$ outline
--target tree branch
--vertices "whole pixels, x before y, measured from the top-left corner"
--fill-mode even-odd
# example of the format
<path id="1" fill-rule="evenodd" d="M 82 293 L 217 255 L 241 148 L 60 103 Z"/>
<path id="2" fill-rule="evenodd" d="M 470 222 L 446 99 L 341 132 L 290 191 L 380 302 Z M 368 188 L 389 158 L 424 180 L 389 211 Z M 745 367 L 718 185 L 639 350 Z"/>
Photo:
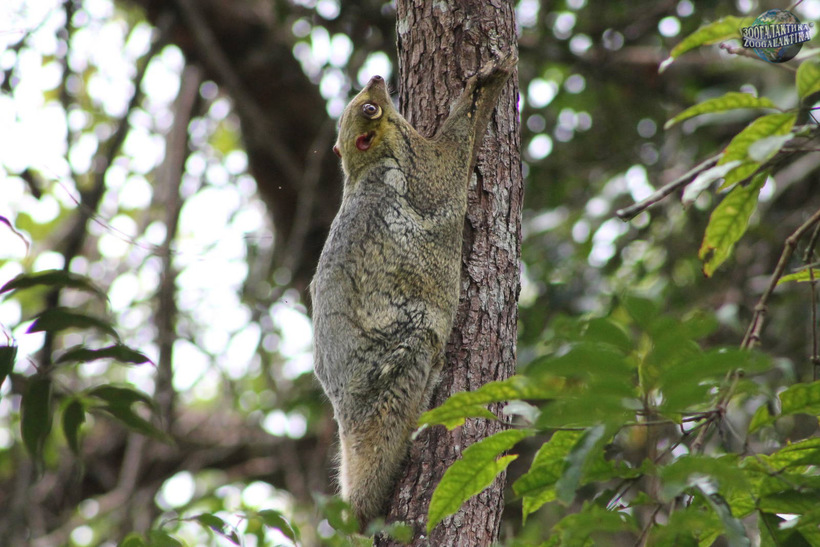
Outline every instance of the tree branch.
<path id="1" fill-rule="evenodd" d="M 753 347 L 759 340 L 768 307 L 768 302 L 785 270 L 798 242 L 808 230 L 820 221 L 820 209 L 805 222 L 786 239 L 783 251 L 773 273 L 770 278 L 769 283 L 754 309 L 754 314 L 740 347 L 747 349 Z"/>

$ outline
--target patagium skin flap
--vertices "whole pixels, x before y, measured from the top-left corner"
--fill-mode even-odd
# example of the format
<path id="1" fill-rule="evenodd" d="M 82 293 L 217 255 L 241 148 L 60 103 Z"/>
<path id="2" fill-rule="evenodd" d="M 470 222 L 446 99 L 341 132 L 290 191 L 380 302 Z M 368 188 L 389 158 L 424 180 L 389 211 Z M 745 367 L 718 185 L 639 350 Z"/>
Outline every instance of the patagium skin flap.
<path id="1" fill-rule="evenodd" d="M 422 412 L 426 410 L 444 360 L 444 348 L 451 331 L 458 302 L 463 223 L 467 205 L 467 191 L 476 156 L 495 104 L 517 61 L 513 54 L 488 64 L 470 79 L 439 132 L 430 139 L 424 138 L 393 108 L 384 79 L 375 75 L 346 108 L 341 118 L 334 151 L 340 156 L 345 177 L 342 204 L 332 224 L 311 287 L 313 307 L 315 373 L 332 404 L 339 430 L 341 454 L 339 480 L 343 498 L 349 502 L 362 528 L 375 517 L 382 515 L 408 452 L 410 436 Z"/>

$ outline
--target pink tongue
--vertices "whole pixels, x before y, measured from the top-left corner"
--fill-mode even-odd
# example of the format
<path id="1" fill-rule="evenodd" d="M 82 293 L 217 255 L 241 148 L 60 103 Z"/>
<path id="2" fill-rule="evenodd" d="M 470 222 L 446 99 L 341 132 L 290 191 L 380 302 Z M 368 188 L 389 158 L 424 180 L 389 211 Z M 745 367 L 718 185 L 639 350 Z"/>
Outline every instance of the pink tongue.
<path id="1" fill-rule="evenodd" d="M 356 146 L 359 150 L 364 151 L 370 148 L 371 142 L 371 136 L 368 134 L 363 134 L 358 137 L 356 141 Z"/>

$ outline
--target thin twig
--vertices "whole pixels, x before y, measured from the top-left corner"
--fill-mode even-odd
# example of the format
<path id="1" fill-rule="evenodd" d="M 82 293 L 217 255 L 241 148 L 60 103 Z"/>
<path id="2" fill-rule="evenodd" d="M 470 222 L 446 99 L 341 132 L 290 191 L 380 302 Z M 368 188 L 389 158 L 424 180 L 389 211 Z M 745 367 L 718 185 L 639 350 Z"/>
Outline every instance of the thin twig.
<path id="1" fill-rule="evenodd" d="M 640 535 L 635 543 L 635 547 L 645 547 L 647 544 L 649 531 L 654 524 L 655 519 L 663 506 L 661 503 L 657 503 L 652 513 L 649 517 L 646 524 L 642 530 Z"/>
<path id="2" fill-rule="evenodd" d="M 811 312 L 812 353 L 810 360 L 813 365 L 813 381 L 817 381 L 820 364 L 820 356 L 818 353 L 818 335 L 817 312 L 817 280 L 814 275 L 814 268 L 815 264 L 812 260 L 814 256 L 814 250 L 820 235 L 820 223 L 815 228 L 809 241 L 803 256 L 803 261 L 808 269 L 810 278 Z"/>
<path id="3" fill-rule="evenodd" d="M 749 349 L 759 340 L 767 310 L 768 301 L 775 289 L 779 280 L 783 274 L 798 242 L 808 230 L 820 221 L 820 210 L 818 210 L 792 234 L 786 239 L 783 251 L 775 269 L 770 278 L 769 284 L 755 307 L 754 314 L 741 345 L 742 349 Z"/>
<path id="4" fill-rule="evenodd" d="M 727 42 L 723 42 L 718 46 L 722 49 L 733 55 L 744 56 L 758 61 L 767 62 L 751 51 L 747 48 L 739 47 Z M 783 63 L 769 63 L 791 72 L 796 72 L 797 69 L 791 66 L 786 65 Z"/>
<path id="5" fill-rule="evenodd" d="M 624 221 L 628 221 L 650 207 L 656 204 L 670 194 L 690 184 L 697 175 L 703 171 L 710 168 L 716 164 L 722 155 L 722 152 L 707 159 L 688 171 L 683 175 L 662 187 L 643 200 L 625 208 L 619 210 L 615 213 L 617 217 Z"/>

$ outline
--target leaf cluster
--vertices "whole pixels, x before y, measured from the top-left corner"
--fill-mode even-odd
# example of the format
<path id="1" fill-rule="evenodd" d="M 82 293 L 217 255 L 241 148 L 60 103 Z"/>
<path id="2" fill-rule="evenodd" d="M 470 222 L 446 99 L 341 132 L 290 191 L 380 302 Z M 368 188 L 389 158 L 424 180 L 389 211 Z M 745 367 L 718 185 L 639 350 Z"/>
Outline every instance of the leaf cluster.
<path id="1" fill-rule="evenodd" d="M 512 483 L 512 493 L 521 505 L 522 526 L 544 506 L 559 506 L 563 516 L 544 532 L 548 545 L 608 544 L 617 533 L 649 538 L 649 544 L 709 545 L 720 536 L 731 545 L 750 545 L 744 520 L 753 516 L 757 533 L 769 545 L 798 540 L 817 545 L 820 514 L 806 500 L 820 496 L 815 464 L 820 461 L 820 441 L 812 438 L 781 447 L 770 454 L 733 454 L 725 443 L 711 442 L 709 452 L 704 449 L 716 422 L 738 405 L 759 404 L 757 412 L 738 444 L 789 414 L 819 414 L 820 382 L 796 385 L 777 396 L 781 412 L 771 415 L 759 377 L 773 367 L 769 358 L 758 352 L 724 348 L 703 349 L 700 341 L 717 327 L 714 318 L 700 314 L 680 319 L 659 313 L 652 301 L 632 297 L 624 299 L 608 316 L 577 320 L 559 341 L 558 349 L 532 361 L 520 374 L 504 381 L 488 384 L 473 393 L 459 393 L 421 418 L 422 425 L 458 427 L 468 419 L 489 419 L 486 403 L 524 400 L 534 412 L 524 412 L 507 429 L 465 449 L 461 458 L 448 469 L 435 491 L 429 510 L 428 530 L 459 508 L 462 503 L 488 486 L 518 455 L 509 452 L 535 442 L 539 445 L 526 471 Z M 660 449 L 652 443 L 662 431 L 672 443 Z M 793 515 L 788 523 L 777 515 Z"/>

